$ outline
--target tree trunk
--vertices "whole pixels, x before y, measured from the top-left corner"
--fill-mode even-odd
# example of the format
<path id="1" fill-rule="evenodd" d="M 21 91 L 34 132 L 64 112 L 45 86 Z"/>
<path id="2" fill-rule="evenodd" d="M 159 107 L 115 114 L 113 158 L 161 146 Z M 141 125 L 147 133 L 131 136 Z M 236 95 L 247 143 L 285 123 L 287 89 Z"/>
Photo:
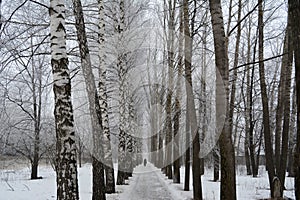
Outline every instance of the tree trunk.
<path id="1" fill-rule="evenodd" d="M 34 131 L 34 144 L 33 157 L 31 165 L 32 165 L 31 172 L 31 179 L 38 179 L 38 168 L 40 156 L 39 150 L 40 152 L 40 129 L 41 117 L 42 89 L 41 64 L 39 67 L 39 70 L 36 70 L 35 62 L 33 56 L 32 58 L 32 72 L 31 81 L 32 89 L 33 107 L 33 111 Z M 34 54 L 34 50 L 32 46 L 31 51 L 32 55 Z M 31 37 L 31 44 L 33 47 L 33 42 Z M 38 82 L 36 82 L 36 79 L 38 79 Z"/>
<path id="2" fill-rule="evenodd" d="M 292 106 L 290 128 L 289 142 L 289 146 L 288 165 L 288 176 L 291 177 L 295 177 L 294 161 L 295 139 L 294 140 L 296 133 L 297 130 L 296 125 L 296 115 L 297 111 L 296 104 L 296 96 L 295 91 L 296 93 L 295 81 L 294 83 L 292 97 Z M 292 33 L 291 31 L 290 33 Z"/>
<path id="3" fill-rule="evenodd" d="M 125 95 L 125 88 L 124 77 L 125 75 L 123 63 L 122 58 L 123 60 L 123 56 L 119 56 L 118 61 L 119 79 L 120 77 L 119 93 L 120 97 L 119 102 L 119 113 L 120 117 L 119 130 L 119 134 L 118 155 L 118 168 L 117 181 L 117 185 L 124 185 L 125 183 L 126 173 L 126 144 L 127 134 L 125 130 L 126 126 L 126 121 L 125 112 L 126 108 Z"/>
<path id="4" fill-rule="evenodd" d="M 265 76 L 264 61 L 263 63 L 264 57 L 264 42 L 263 44 L 264 37 L 264 33 L 263 12 L 263 0 L 258 0 L 259 6 L 258 5 L 259 12 L 258 17 L 259 39 L 259 71 L 260 81 L 261 93 L 263 110 L 263 114 L 264 136 L 265 148 L 266 162 L 266 166 L 268 171 L 269 183 L 271 190 L 271 197 L 274 197 L 273 179 L 274 179 L 275 174 L 273 156 L 273 149 L 271 139 L 271 135 L 269 114 L 269 107 L 268 103 L 267 90 L 265 80 Z"/>
<path id="5" fill-rule="evenodd" d="M 250 110 L 250 106 L 252 102 L 250 102 L 250 96 L 252 88 L 250 86 L 250 66 L 247 66 L 247 70 L 243 73 L 246 74 L 246 100 L 244 97 L 245 111 L 245 136 L 244 147 L 245 157 L 246 161 L 247 175 L 251 175 L 252 173 L 250 158 L 250 153 L 249 149 L 250 145 L 249 141 L 250 131 L 250 122 L 251 124 L 250 115 L 251 115 Z M 251 51 L 251 26 L 250 19 L 248 24 L 247 43 L 247 63 L 251 62 L 250 61 Z"/>
<path id="6" fill-rule="evenodd" d="M 254 132 L 255 122 L 253 114 L 254 104 L 253 97 L 253 93 L 255 74 L 255 65 L 252 66 L 251 77 L 250 74 L 250 66 L 248 70 L 249 71 L 248 78 L 249 79 L 248 83 L 249 83 L 247 91 L 248 95 L 247 98 L 249 109 L 248 113 L 249 119 L 249 149 L 251 164 L 253 177 L 257 177 L 258 170 L 258 162 L 256 162 L 255 157 L 255 145 L 256 147 L 254 140 Z M 257 42 L 257 38 L 255 41 L 254 50 L 253 60 L 255 60 Z M 249 51 L 248 57 L 250 60 L 250 49 Z"/>
<path id="7" fill-rule="evenodd" d="M 115 192 L 115 183 L 114 172 L 112 156 L 110 133 L 108 115 L 107 89 L 106 86 L 106 56 L 104 44 L 105 38 L 105 26 L 104 15 L 105 17 L 104 8 L 104 4 L 103 0 L 98 0 L 99 18 L 99 32 L 98 36 L 99 48 L 99 81 L 98 85 L 99 95 L 99 102 L 101 117 L 101 123 L 103 131 L 103 142 L 105 150 L 104 157 L 105 167 L 106 189 L 106 193 L 110 194 Z"/>
<path id="8" fill-rule="evenodd" d="M 94 168 L 93 172 L 98 172 L 102 174 L 93 174 L 93 189 L 96 189 L 98 191 L 93 191 L 93 199 L 105 199 L 105 186 L 103 168 L 104 155 L 103 148 L 103 131 L 101 125 L 101 115 L 99 115 L 99 106 L 97 90 L 94 77 L 92 70 L 92 66 L 89 51 L 86 34 L 83 14 L 81 2 L 80 0 L 73 0 L 75 18 L 76 20 L 75 27 L 76 27 L 80 53 L 81 59 L 81 65 L 85 82 L 89 105 L 89 109 L 91 118 L 93 139 L 93 164 L 93 168 Z M 95 160 L 98 159 L 98 161 Z"/>
<path id="9" fill-rule="evenodd" d="M 203 36 L 203 41 L 202 46 L 203 48 L 201 53 L 202 55 L 202 59 L 201 80 L 201 84 L 200 89 L 201 87 L 201 92 L 199 100 L 199 123 L 201 127 L 200 142 L 202 145 L 207 135 L 209 119 L 208 108 L 207 88 L 206 84 L 207 78 L 206 76 L 207 72 L 207 65 L 206 61 L 207 51 L 207 35 L 208 37 L 207 25 L 204 25 Z M 201 175 L 204 175 L 205 168 L 205 164 L 204 159 L 205 158 L 201 157 Z M 206 10 L 204 14 L 204 19 L 203 19 L 208 25 L 208 10 Z M 194 21 L 191 23 L 195 23 Z M 196 8 L 196 3 L 195 6 Z M 196 11 L 195 9 L 194 12 Z"/>
<path id="10" fill-rule="evenodd" d="M 291 18 L 292 40 L 293 47 L 294 51 L 295 69 L 296 85 L 296 95 L 297 109 L 297 137 L 296 150 L 294 159 L 295 163 L 295 195 L 296 199 L 300 199 L 300 36 L 299 38 L 300 32 L 300 20 L 299 22 L 300 14 L 300 2 L 297 0 L 290 0 L 288 1 L 289 9 L 289 15 Z"/>
<path id="11" fill-rule="evenodd" d="M 290 31 L 289 22 L 286 34 L 283 54 L 285 54 L 282 59 L 282 68 L 285 68 L 283 73 L 285 77 L 283 83 L 283 94 L 282 92 L 283 98 L 283 123 L 281 145 L 281 150 L 280 163 L 278 175 L 281 182 L 282 187 L 281 190 L 281 197 L 283 197 L 283 192 L 285 180 L 287 166 L 288 146 L 290 129 L 290 104 L 291 82 L 292 76 L 291 78 L 292 72 L 293 54 L 288 52 L 292 52 L 291 43 Z"/>
<path id="12" fill-rule="evenodd" d="M 117 64 L 119 83 L 119 113 L 120 117 L 119 128 L 119 133 L 118 156 L 118 168 L 117 181 L 117 185 L 123 185 L 125 184 L 126 174 L 126 142 L 127 138 L 126 127 L 126 113 L 125 115 L 126 109 L 126 82 L 125 77 L 126 71 L 125 66 L 126 68 L 126 58 L 127 56 L 123 46 L 119 46 L 118 53 Z M 123 33 L 124 35 L 125 21 L 125 10 L 124 0 L 121 0 L 119 4 L 120 14 L 120 16 L 118 28 L 119 39 L 121 40 Z"/>
<path id="13" fill-rule="evenodd" d="M 177 69 L 178 73 L 176 85 L 176 96 L 175 103 L 174 124 L 174 137 L 173 142 L 174 140 L 173 147 L 173 162 L 174 160 L 173 167 L 174 171 L 173 182 L 176 183 L 180 183 L 180 158 L 181 160 L 179 149 L 180 151 L 180 145 L 179 138 L 178 134 L 180 126 L 181 108 L 181 104 L 180 99 L 182 95 L 182 88 L 181 84 L 183 73 L 183 42 L 184 36 L 183 38 L 184 33 L 183 16 L 183 6 L 180 10 L 180 14 L 179 18 L 180 22 L 179 31 L 179 41 L 178 60 L 178 64 Z"/>
<path id="14" fill-rule="evenodd" d="M 195 106 L 193 90 L 192 75 L 192 64 L 191 66 L 192 58 L 192 39 L 190 31 L 189 22 L 189 15 L 188 0 L 183 0 L 184 14 L 184 25 L 185 45 L 184 43 L 185 49 L 185 66 L 186 84 L 187 104 L 187 108 L 189 116 L 189 124 L 192 137 L 192 149 L 193 147 L 192 155 L 193 161 L 192 165 L 193 179 L 193 200 L 201 200 L 203 199 L 202 195 L 201 174 L 200 150 L 200 140 L 198 128 L 197 124 L 197 120 Z"/>
<path id="15" fill-rule="evenodd" d="M 249 136 L 247 135 L 249 134 L 246 130 L 246 135 L 244 145 L 244 150 L 245 160 L 247 172 L 247 175 L 252 175 L 251 164 L 250 160 L 249 147 L 249 139 L 248 141 Z"/>
<path id="16" fill-rule="evenodd" d="M 217 144 L 215 148 L 213 150 L 213 167 L 214 165 L 213 170 L 213 181 L 216 182 L 220 179 L 220 173 L 219 175 L 220 165 L 220 155 L 219 144 Z"/>
<path id="17" fill-rule="evenodd" d="M 174 126 L 174 133 L 173 156 L 173 168 L 174 172 L 173 179 L 173 183 L 180 183 L 180 165 L 179 146 L 179 136 L 177 135 L 179 131 L 179 127 L 181 111 L 179 99 L 176 98 L 175 103 L 175 107 Z"/>
<path id="18" fill-rule="evenodd" d="M 35 89 L 33 89 L 34 91 L 34 96 L 33 94 L 34 102 L 34 106 L 33 104 L 34 110 L 34 146 L 33 159 L 31 165 L 32 163 L 31 174 L 31 179 L 38 179 L 38 172 L 39 156 L 40 138 L 40 119 L 38 116 L 38 109 L 39 111 L 41 107 L 38 108 L 38 106 L 36 100 L 36 96 Z M 33 85 L 33 88 L 35 88 L 35 85 Z"/>
<path id="19" fill-rule="evenodd" d="M 188 105 L 186 105 L 186 109 L 185 132 L 185 150 L 186 148 L 185 157 L 185 176 L 184 187 L 184 191 L 189 191 L 190 185 L 190 162 L 191 152 L 190 144 L 191 146 L 190 129 L 191 129 L 190 124 L 190 116 L 189 109 Z M 185 37 L 190 36 L 189 23 L 189 12 L 188 1 L 186 0 L 183 1 L 184 23 L 184 35 Z M 191 57 L 191 55 L 186 53 L 187 49 L 190 49 L 189 43 L 185 42 L 184 47 L 184 55 L 186 60 L 188 55 L 189 56 Z M 186 100 L 188 103 L 189 98 L 187 95 Z M 185 64 L 186 66 L 186 62 L 185 60 Z M 192 59 L 190 58 L 189 58 L 190 60 Z"/>
<path id="20" fill-rule="evenodd" d="M 185 174 L 184 187 L 184 191 L 189 191 L 190 185 L 190 156 L 191 158 L 190 149 L 190 130 L 189 117 L 189 113 L 187 108 L 186 110 L 186 119 L 185 124 L 186 122 L 186 127 L 185 140 L 186 138 L 185 145 L 186 150 L 185 155 Z"/>
<path id="21" fill-rule="evenodd" d="M 229 88 L 228 86 L 229 82 L 228 78 L 229 74 L 228 63 L 228 57 L 226 49 L 225 35 L 224 28 L 221 3 L 220 0 L 210 0 L 209 3 L 210 8 L 213 31 L 215 51 L 215 60 L 217 69 L 221 75 L 222 81 L 217 76 L 216 83 L 217 81 L 216 90 L 216 114 L 219 115 L 222 111 L 224 105 L 219 101 L 223 100 L 228 107 L 229 96 Z M 235 164 L 235 160 L 234 151 L 230 129 L 228 108 L 226 110 L 225 123 L 222 129 L 219 142 L 220 146 L 221 162 L 221 191 L 220 195 L 222 200 L 231 199 L 229 200 L 236 199 L 236 187 Z M 217 123 L 220 122 L 222 116 L 217 116 Z M 224 86 L 225 91 L 222 90 Z M 219 98 L 225 98 L 225 102 L 224 99 Z"/>
<path id="22" fill-rule="evenodd" d="M 230 128 L 230 132 L 232 135 L 233 131 L 233 119 L 235 104 L 236 83 L 236 82 L 238 70 L 237 65 L 238 67 L 239 55 L 239 51 L 241 32 L 241 23 L 239 23 L 237 28 L 236 43 L 235 52 L 233 70 L 233 75 L 231 89 L 231 95 L 229 107 L 229 120 L 228 118 Z M 238 7 L 238 17 L 237 21 L 239 22 L 241 19 L 241 15 L 242 5 L 241 0 L 239 0 Z"/>
<path id="23" fill-rule="evenodd" d="M 65 8 L 64 3 L 58 0 L 50 0 L 50 25 L 51 55 L 51 60 L 53 79 L 53 87 L 55 103 L 54 111 L 56 132 L 56 156 L 57 166 L 56 171 L 57 179 L 56 177 L 57 187 L 57 200 L 63 200 L 67 199 L 72 200 L 78 200 L 79 198 L 77 172 L 77 160 L 76 162 L 77 154 L 76 149 L 73 112 L 71 100 L 71 84 L 70 73 L 68 67 L 68 60 L 66 48 L 65 16 Z"/>
<path id="24" fill-rule="evenodd" d="M 173 151 L 172 144 L 172 98 L 173 94 L 174 76 L 174 54 L 175 54 L 174 50 L 175 24 L 175 7 L 176 1 L 174 0 L 168 0 L 168 28 L 167 49 L 168 71 L 168 86 L 166 104 L 166 140 L 165 138 L 166 156 L 165 160 L 166 166 L 165 165 L 166 170 L 166 174 L 170 180 L 171 179 L 172 179 L 173 174 L 172 169 L 172 149 Z"/>

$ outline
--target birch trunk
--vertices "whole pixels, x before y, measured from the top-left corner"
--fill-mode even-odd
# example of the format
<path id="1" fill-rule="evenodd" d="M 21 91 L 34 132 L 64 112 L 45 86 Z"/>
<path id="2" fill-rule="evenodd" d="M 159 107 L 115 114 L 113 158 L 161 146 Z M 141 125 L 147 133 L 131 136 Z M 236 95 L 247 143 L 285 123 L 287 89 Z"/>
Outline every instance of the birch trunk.
<path id="1" fill-rule="evenodd" d="M 51 51 L 51 60 L 53 79 L 53 87 L 55 103 L 54 111 L 56 132 L 56 158 L 57 164 L 56 168 L 57 196 L 57 200 L 63 200 L 67 199 L 72 200 L 79 200 L 77 172 L 77 160 L 76 162 L 77 154 L 76 149 L 73 112 L 71 100 L 71 84 L 70 73 L 68 67 L 68 60 L 66 48 L 65 16 L 65 8 L 64 1 L 56 0 L 50 0 L 50 29 Z"/>
<path id="2" fill-rule="evenodd" d="M 166 137 L 165 141 L 166 153 L 165 151 L 166 156 L 165 160 L 166 166 L 165 165 L 166 173 L 169 179 L 172 179 L 173 174 L 172 171 L 172 131 L 172 101 L 174 81 L 174 38 L 175 26 L 174 22 L 175 18 L 175 7 L 176 1 L 168 0 L 168 10 L 169 14 L 168 23 L 168 31 L 167 48 L 168 54 L 167 52 L 168 68 L 168 87 L 165 111 L 166 111 Z"/>
<path id="3" fill-rule="evenodd" d="M 178 62 L 178 66 L 177 68 L 178 72 L 176 86 L 176 92 L 175 107 L 174 120 L 173 118 L 174 123 L 174 127 L 173 134 L 174 137 L 173 142 L 173 171 L 174 169 L 173 183 L 180 183 L 180 160 L 179 151 L 180 147 L 179 138 L 178 134 L 180 125 L 181 109 L 181 101 L 180 101 L 182 94 L 181 81 L 183 73 L 183 42 L 184 36 L 183 38 L 184 33 L 183 14 L 183 6 L 180 10 L 180 20 L 179 35 L 179 39 Z"/>
<path id="4" fill-rule="evenodd" d="M 93 144 L 93 195 L 92 199 L 105 199 L 105 183 L 104 179 L 103 162 L 103 148 L 102 137 L 103 139 L 102 130 L 100 124 L 99 106 L 97 100 L 97 91 L 93 71 L 92 73 L 92 68 L 90 55 L 87 40 L 84 20 L 81 2 L 80 0 L 73 0 L 74 12 L 76 21 L 75 25 L 77 32 L 77 36 L 79 45 L 79 49 L 81 58 L 81 65 L 83 74 L 85 81 L 87 94 L 88 96 L 89 108 L 92 126 Z"/>
<path id="5" fill-rule="evenodd" d="M 124 48 L 123 46 L 119 46 L 118 53 L 117 64 L 119 83 L 119 115 L 120 119 L 119 126 L 119 133 L 118 156 L 118 168 L 117 181 L 117 185 L 123 185 L 125 184 L 126 172 L 126 141 L 127 137 L 126 128 L 126 119 L 127 121 L 126 114 L 126 82 L 125 78 L 126 74 L 126 70 L 125 69 L 126 65 L 125 60 L 126 62 L 126 54 L 127 53 L 123 52 Z M 119 4 L 120 14 L 120 20 L 118 28 L 119 39 L 121 40 L 122 39 L 125 26 L 125 13 L 124 0 L 121 0 Z"/>
<path id="6" fill-rule="evenodd" d="M 110 194 L 115 192 L 114 167 L 113 169 L 112 153 L 111 146 L 110 133 L 108 115 L 107 89 L 106 86 L 106 63 L 105 61 L 106 57 L 104 44 L 105 40 L 105 36 L 104 5 L 104 0 L 98 0 L 99 18 L 99 32 L 98 36 L 99 48 L 99 81 L 98 85 L 99 95 L 99 102 L 101 117 L 101 122 L 103 133 L 103 145 L 105 150 L 104 157 L 105 167 L 106 189 L 106 193 Z"/>

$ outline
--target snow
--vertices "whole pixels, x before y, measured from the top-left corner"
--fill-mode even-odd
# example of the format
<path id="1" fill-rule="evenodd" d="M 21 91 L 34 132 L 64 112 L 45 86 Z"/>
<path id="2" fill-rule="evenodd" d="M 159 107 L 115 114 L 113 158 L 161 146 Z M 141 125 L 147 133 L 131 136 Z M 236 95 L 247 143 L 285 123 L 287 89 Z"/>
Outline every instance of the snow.
<path id="1" fill-rule="evenodd" d="M 192 199 L 192 179 L 190 185 L 190 191 L 183 191 L 184 167 L 181 167 L 181 184 L 174 184 L 172 180 L 168 180 L 166 176 L 162 174 L 160 169 L 155 168 L 153 165 L 148 163 L 146 167 L 142 166 L 136 167 L 133 174 L 133 177 L 126 181 L 127 185 L 116 186 L 117 193 L 113 194 L 107 195 L 107 200 L 118 200 L 153 199 L 157 200 L 161 199 L 168 200 L 185 200 Z M 47 200 L 56 199 L 56 178 L 55 173 L 50 166 L 43 165 L 39 169 L 39 175 L 43 177 L 43 179 L 35 180 L 29 180 L 30 174 L 29 168 L 21 168 L 0 170 L 0 199 L 11 200 L 21 200 L 36 199 Z M 237 196 L 239 200 L 260 199 L 269 197 L 268 182 L 267 174 L 263 166 L 259 169 L 259 178 L 253 178 L 250 176 L 245 175 L 246 168 L 239 166 L 237 170 Z M 92 193 L 91 187 L 92 179 L 91 180 L 92 175 L 91 164 L 85 164 L 83 167 L 78 169 L 79 177 L 79 181 L 80 199 L 91 199 Z M 220 182 L 211 181 L 213 176 L 212 174 L 212 170 L 206 169 L 205 174 L 202 178 L 203 196 L 205 200 L 219 200 Z M 286 189 L 284 193 L 284 196 L 294 199 L 293 178 L 286 177 Z M 115 170 L 117 165 L 115 163 Z"/>
<path id="2" fill-rule="evenodd" d="M 269 198 L 270 194 L 268 182 L 267 172 L 265 170 L 261 165 L 259 172 L 259 178 L 254 178 L 250 176 L 245 175 L 246 171 L 245 166 L 238 166 L 237 175 L 237 199 L 239 200 L 264 199 Z M 213 174 L 212 170 L 206 169 L 205 173 L 202 177 L 202 182 L 203 198 L 207 200 L 220 200 L 220 182 L 212 182 Z M 192 171 L 190 177 L 190 191 L 183 191 L 183 183 L 179 184 L 173 184 L 172 180 L 168 180 L 167 177 L 161 174 L 161 176 L 165 181 L 172 192 L 178 196 L 183 200 L 192 199 Z M 294 194 L 294 182 L 293 178 L 286 177 L 285 184 L 286 189 L 288 189 L 284 191 L 284 196 L 291 199 L 295 199 Z M 184 166 L 180 169 L 181 171 L 181 179 L 184 180 Z"/>

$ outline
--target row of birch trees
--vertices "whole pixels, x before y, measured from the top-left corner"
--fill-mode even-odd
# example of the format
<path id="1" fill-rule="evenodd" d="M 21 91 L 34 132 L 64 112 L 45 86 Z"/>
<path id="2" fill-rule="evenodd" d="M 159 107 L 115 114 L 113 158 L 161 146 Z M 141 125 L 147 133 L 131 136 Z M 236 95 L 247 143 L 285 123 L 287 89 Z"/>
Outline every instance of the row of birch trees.
<path id="1" fill-rule="evenodd" d="M 205 166 L 212 165 L 214 172 L 213 181 L 221 180 L 220 199 L 236 199 L 236 156 L 244 155 L 248 175 L 258 176 L 261 154 L 265 154 L 271 197 L 277 197 L 278 192 L 274 190 L 274 179 L 281 182 L 279 196 L 283 196 L 286 169 L 295 179 L 295 198 L 300 198 L 299 179 L 300 165 L 299 74 L 299 1 L 287 1 L 259 0 L 255 2 L 236 0 L 221 1 L 171 0 L 156 1 L 121 0 L 110 2 L 103 1 L 59 0 L 41 1 L 27 0 L 9 5 L 0 0 L 1 73 L 1 111 L 0 116 L 2 120 L 0 140 L 3 154 L 9 148 L 28 159 L 32 167 L 31 179 L 38 178 L 38 167 L 41 157 L 50 153 L 57 177 L 57 199 L 79 199 L 77 163 L 77 153 L 81 154 L 83 146 L 76 123 L 76 113 L 82 102 L 76 103 L 76 87 L 70 85 L 80 76 L 84 87 L 84 108 L 87 115 L 89 144 L 85 146 L 92 158 L 92 199 L 106 199 L 106 193 L 116 193 L 115 184 L 122 185 L 141 161 L 142 149 L 147 149 L 150 161 L 176 183 L 184 182 L 184 191 L 190 190 L 190 167 L 192 171 L 193 199 L 203 199 L 202 182 Z M 114 151 L 118 162 L 118 173 L 114 174 Z M 180 173 L 181 166 L 185 167 L 184 180 Z M 54 118 L 48 113 L 52 106 L 54 110 Z M 54 95 L 48 94 L 52 86 Z M 55 137 L 49 142 L 55 131 Z"/>

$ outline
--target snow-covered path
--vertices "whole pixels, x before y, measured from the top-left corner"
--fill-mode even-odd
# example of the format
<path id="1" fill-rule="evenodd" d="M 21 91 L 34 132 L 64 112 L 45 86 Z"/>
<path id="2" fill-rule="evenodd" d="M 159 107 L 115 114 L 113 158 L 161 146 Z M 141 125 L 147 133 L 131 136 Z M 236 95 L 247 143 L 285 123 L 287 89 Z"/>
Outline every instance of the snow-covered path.
<path id="1" fill-rule="evenodd" d="M 147 166 L 140 166 L 136 167 L 134 171 L 133 176 L 129 182 L 129 187 L 124 191 L 125 192 L 120 194 L 119 199 L 122 200 L 129 200 L 127 199 L 134 200 L 175 200 L 175 199 L 169 191 L 161 177 L 159 173 L 161 173 L 159 169 L 155 168 L 152 164 L 147 164 Z"/>

